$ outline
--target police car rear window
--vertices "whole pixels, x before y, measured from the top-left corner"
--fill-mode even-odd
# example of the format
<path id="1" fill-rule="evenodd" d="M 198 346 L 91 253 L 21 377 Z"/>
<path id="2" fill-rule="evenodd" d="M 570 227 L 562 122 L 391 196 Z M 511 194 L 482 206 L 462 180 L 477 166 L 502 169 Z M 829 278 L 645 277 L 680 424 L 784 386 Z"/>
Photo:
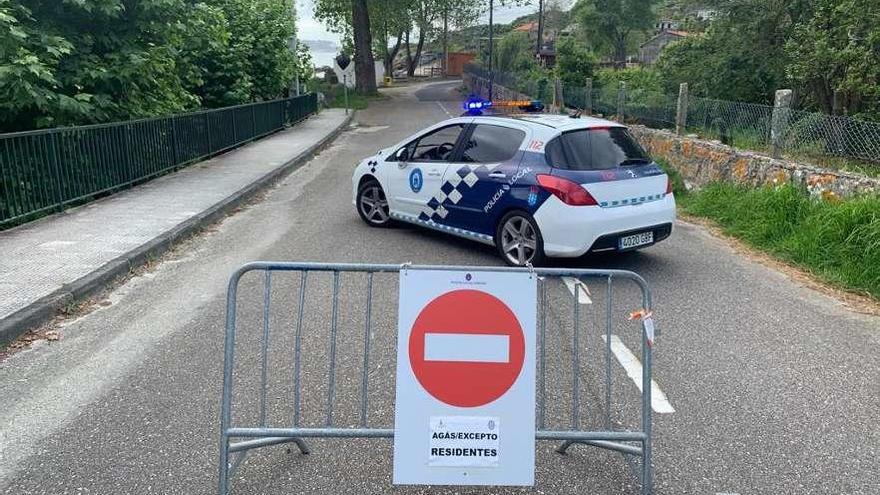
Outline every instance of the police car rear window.
<path id="1" fill-rule="evenodd" d="M 571 170 L 600 170 L 647 163 L 651 162 L 650 157 L 623 127 L 581 129 L 564 133 L 550 141 L 545 147 L 545 154 L 548 164 L 554 167 Z"/>

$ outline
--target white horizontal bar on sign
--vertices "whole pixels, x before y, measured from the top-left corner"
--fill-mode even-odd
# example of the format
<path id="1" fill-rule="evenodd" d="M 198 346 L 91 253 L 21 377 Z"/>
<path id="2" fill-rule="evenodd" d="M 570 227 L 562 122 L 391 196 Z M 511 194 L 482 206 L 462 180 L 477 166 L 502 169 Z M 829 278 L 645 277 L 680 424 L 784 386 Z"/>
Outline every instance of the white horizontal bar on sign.
<path id="1" fill-rule="evenodd" d="M 509 336 L 505 335 L 491 334 L 434 333 L 433 333 L 426 333 L 424 337 L 424 361 L 482 362 L 491 363 L 507 363 L 509 359 Z"/>

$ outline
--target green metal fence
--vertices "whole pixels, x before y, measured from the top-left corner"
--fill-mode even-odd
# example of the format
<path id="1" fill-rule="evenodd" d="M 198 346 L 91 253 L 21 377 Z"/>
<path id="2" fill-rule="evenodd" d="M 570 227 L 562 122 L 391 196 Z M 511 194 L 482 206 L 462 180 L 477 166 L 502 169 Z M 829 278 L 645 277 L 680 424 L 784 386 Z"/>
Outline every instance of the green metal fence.
<path id="1" fill-rule="evenodd" d="M 59 210 L 74 203 L 82 203 L 147 180 L 276 131 L 299 121 L 317 111 L 317 95 L 308 94 L 297 97 L 157 118 L 115 123 L 0 134 L 0 227 L 24 222 L 45 213 Z"/>

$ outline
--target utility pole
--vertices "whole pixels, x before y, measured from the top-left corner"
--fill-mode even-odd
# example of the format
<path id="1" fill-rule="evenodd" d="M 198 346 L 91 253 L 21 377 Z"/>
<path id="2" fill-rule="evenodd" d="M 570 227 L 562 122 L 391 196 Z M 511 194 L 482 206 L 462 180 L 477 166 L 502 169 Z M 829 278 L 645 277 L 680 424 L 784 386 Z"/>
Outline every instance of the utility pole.
<path id="1" fill-rule="evenodd" d="M 448 72 L 449 55 L 448 48 L 448 5 L 444 6 L 443 21 L 443 63 L 442 72 L 444 77 L 446 77 Z"/>
<path id="2" fill-rule="evenodd" d="M 290 15 L 294 23 L 294 32 L 289 42 L 289 49 L 297 63 L 299 65 L 298 53 L 297 52 L 297 40 L 295 28 L 296 24 L 295 25 L 296 18 L 295 3 L 292 2 Z M 289 94 L 299 96 L 300 94 L 300 89 L 299 70 L 296 70 L 294 79 L 291 83 Z"/>
<path id="3" fill-rule="evenodd" d="M 493 16 L 494 0 L 490 0 L 489 9 L 489 86 L 488 97 L 489 101 L 492 101 L 494 81 L 493 58 Z"/>
<path id="4" fill-rule="evenodd" d="M 543 0 L 539 0 L 538 24 L 537 35 L 536 50 L 536 54 L 540 54 L 541 49 L 543 40 L 543 9 L 544 4 Z"/>

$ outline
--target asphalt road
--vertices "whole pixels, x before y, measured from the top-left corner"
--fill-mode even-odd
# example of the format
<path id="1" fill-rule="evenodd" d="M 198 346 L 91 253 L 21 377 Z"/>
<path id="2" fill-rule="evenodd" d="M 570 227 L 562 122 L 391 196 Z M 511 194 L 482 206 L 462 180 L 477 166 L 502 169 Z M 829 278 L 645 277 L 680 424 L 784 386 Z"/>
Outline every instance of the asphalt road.
<path id="1" fill-rule="evenodd" d="M 18 353 L 0 365 L 0 494 L 215 493 L 226 284 L 229 274 L 246 261 L 259 260 L 484 265 L 500 265 L 491 248 L 413 228 L 370 229 L 361 222 L 351 204 L 351 172 L 357 160 L 459 110 L 450 83 L 397 89 L 356 116 L 357 125 L 262 199 L 185 245 L 151 270 L 120 287 L 91 313 L 63 324 L 61 341 Z M 780 273 L 745 258 L 699 227 L 680 222 L 669 241 L 631 255 L 568 260 L 560 266 L 623 268 L 643 274 L 653 290 L 660 337 L 655 349 L 655 379 L 676 412 L 654 415 L 655 493 L 762 494 L 797 493 L 880 494 L 880 319 L 853 313 L 832 299 L 800 286 Z M 536 486 L 532 489 L 438 489 L 391 486 L 391 443 L 387 440 L 315 440 L 309 457 L 277 445 L 252 454 L 235 474 L 232 493 L 634 493 L 635 482 L 620 455 L 576 445 L 566 457 L 553 453 L 554 443 L 540 442 L 537 447 Z M 365 303 L 365 279 L 348 275 L 341 279 L 334 424 L 354 427 L 359 423 Z M 370 348 L 368 421 L 371 426 L 392 427 L 397 282 L 395 276 L 379 275 L 375 278 Z M 292 420 L 293 323 L 298 309 L 298 275 L 277 275 L 272 281 L 270 368 L 267 399 L 269 424 L 283 426 Z M 303 333 L 303 425 L 322 425 L 326 417 L 331 279 L 310 277 Z M 242 280 L 236 371 L 235 421 L 243 425 L 258 422 L 259 336 L 262 331 L 262 275 L 252 273 Z M 548 284 L 548 294 L 558 305 L 549 313 L 546 415 L 548 426 L 567 427 L 571 419 L 571 295 L 559 281 Z M 604 284 L 589 282 L 594 303 L 581 305 L 581 427 L 601 426 L 604 395 L 598 377 L 604 365 L 600 337 L 606 312 Z M 638 391 L 615 359 L 612 363 L 615 426 L 634 425 Z M 637 352 L 637 328 L 621 316 L 638 306 L 634 287 L 622 283 L 614 292 L 613 329 L 627 347 Z"/>

